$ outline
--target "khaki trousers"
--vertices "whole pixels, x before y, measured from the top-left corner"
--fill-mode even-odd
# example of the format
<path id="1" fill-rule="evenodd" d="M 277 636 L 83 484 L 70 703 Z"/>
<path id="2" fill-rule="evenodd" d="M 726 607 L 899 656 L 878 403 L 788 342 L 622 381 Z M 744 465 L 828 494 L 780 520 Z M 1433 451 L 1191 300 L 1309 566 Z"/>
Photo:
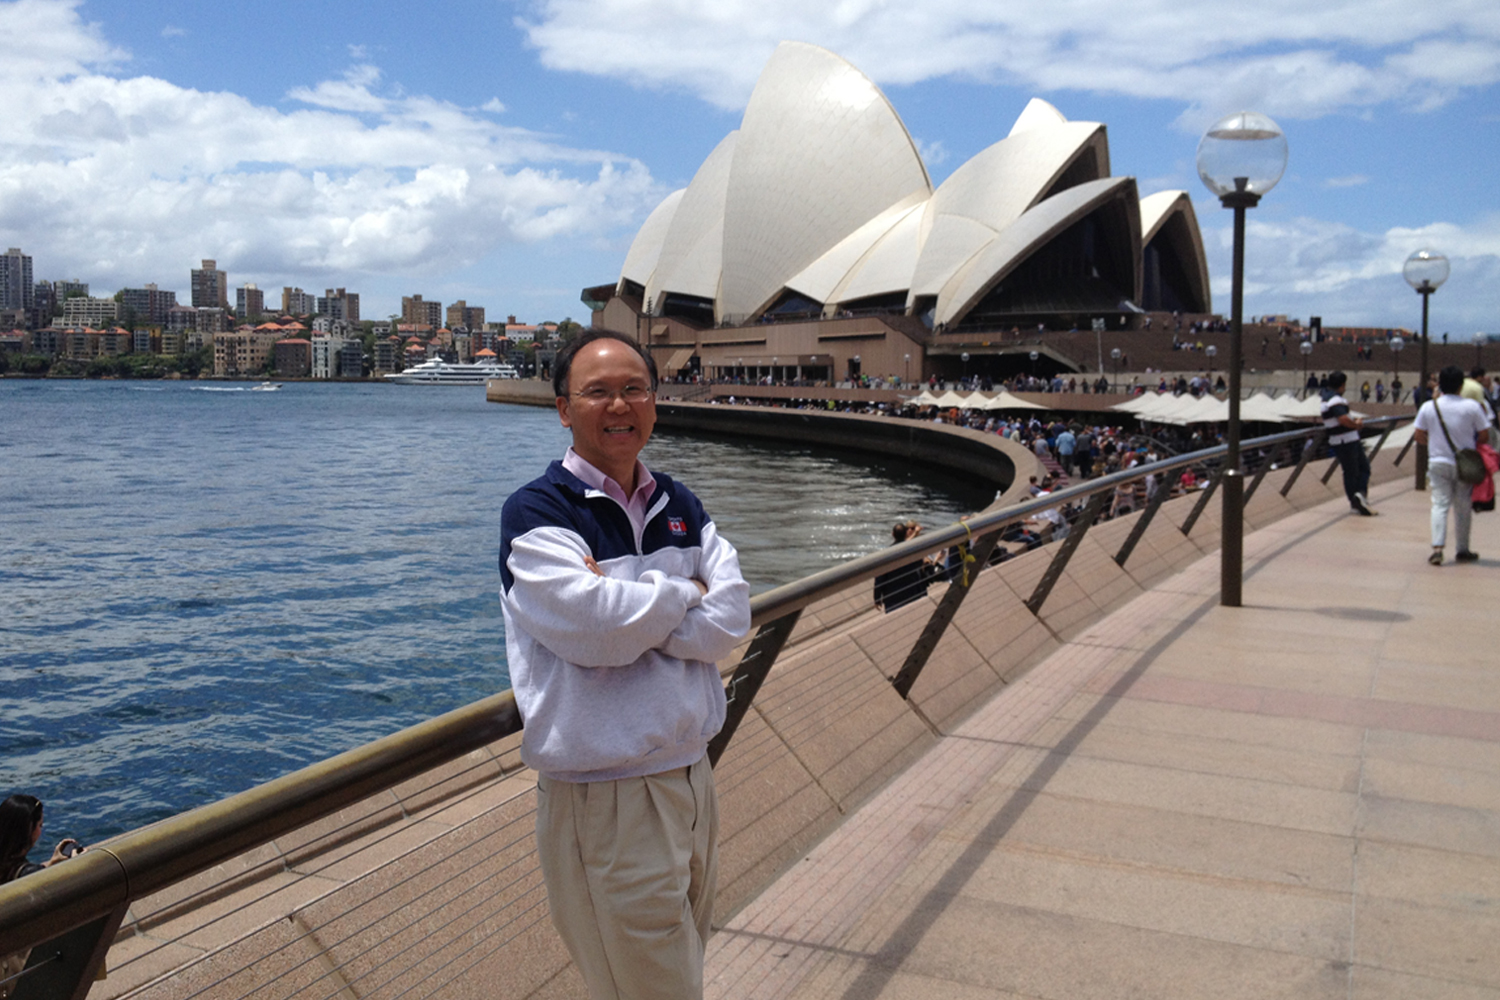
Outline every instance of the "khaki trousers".
<path id="1" fill-rule="evenodd" d="M 585 979 L 591 1000 L 697 1000 L 703 996 L 703 949 L 710 933 L 716 874 L 718 811 L 712 771 L 706 756 L 690 767 L 638 778 L 588 783 L 572 783 L 538 779 L 537 846 L 554 924 Z"/>

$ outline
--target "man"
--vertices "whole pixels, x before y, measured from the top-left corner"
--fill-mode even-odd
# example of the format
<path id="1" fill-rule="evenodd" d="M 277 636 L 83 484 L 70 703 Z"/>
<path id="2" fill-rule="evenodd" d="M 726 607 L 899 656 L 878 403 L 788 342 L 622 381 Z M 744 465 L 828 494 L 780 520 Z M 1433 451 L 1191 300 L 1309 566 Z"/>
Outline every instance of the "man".
<path id="1" fill-rule="evenodd" d="M 1370 506 L 1367 495 L 1371 470 L 1368 457 L 1360 440 L 1359 430 L 1363 427 L 1363 420 L 1351 414 L 1349 404 L 1342 394 L 1347 383 L 1347 375 L 1341 371 L 1334 371 L 1327 376 L 1327 389 L 1321 404 L 1321 416 L 1328 435 L 1328 445 L 1342 467 L 1344 489 L 1352 510 L 1363 516 L 1372 516 L 1376 513 Z"/>
<path id="2" fill-rule="evenodd" d="M 721 538 L 694 494 L 665 475 L 650 472 L 638 458 L 655 425 L 656 367 L 649 356 L 625 335 L 590 329 L 557 355 L 553 380 L 558 416 L 572 435 L 572 447 L 539 478 L 514 493 L 504 504 L 500 563 L 508 665 L 525 727 L 521 759 L 538 772 L 537 845 L 554 923 L 594 998 L 701 998 L 703 946 L 710 932 L 716 870 L 717 800 L 705 749 L 725 718 L 725 694 L 715 665 L 750 629 L 748 591 L 733 547 Z"/>
<path id="3" fill-rule="evenodd" d="M 1069 476 L 1073 476 L 1074 455 L 1077 439 L 1071 429 L 1065 426 L 1056 438 L 1056 446 L 1060 463 L 1065 473 Z"/>
<path id="4" fill-rule="evenodd" d="M 1471 487 L 1457 478 L 1456 451 L 1477 446 L 1488 432 L 1488 424 L 1480 405 L 1459 395 L 1463 385 L 1463 372 L 1458 366 L 1448 365 L 1438 375 L 1439 397 L 1423 404 L 1416 418 L 1414 435 L 1418 444 L 1427 446 L 1431 504 L 1431 530 L 1432 550 L 1428 561 L 1433 565 L 1442 565 L 1446 539 L 1447 517 L 1450 507 L 1454 513 L 1457 562 L 1472 562 L 1479 558 L 1469 547 L 1472 518 Z"/>

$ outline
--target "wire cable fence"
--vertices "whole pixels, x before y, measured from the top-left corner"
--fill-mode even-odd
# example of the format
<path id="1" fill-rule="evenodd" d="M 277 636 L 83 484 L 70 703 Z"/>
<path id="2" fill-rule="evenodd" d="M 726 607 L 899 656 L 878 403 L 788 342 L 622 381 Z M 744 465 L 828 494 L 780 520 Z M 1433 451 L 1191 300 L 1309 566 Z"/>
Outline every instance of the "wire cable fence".
<path id="1" fill-rule="evenodd" d="M 521 724 L 512 695 L 505 692 L 225 800 L 117 838 L 64 864 L 0 887 L 0 956 L 30 954 L 23 972 L 5 981 L 15 1000 L 50 997 L 144 1000 L 330 1000 L 437 996 L 461 981 L 500 997 L 528 997 L 573 973 L 552 931 L 534 843 L 535 781 L 517 757 Z M 1168 573 L 1216 548 L 1210 502 L 1223 471 L 1223 447 L 1163 459 L 994 509 L 759 595 L 752 600 L 753 635 L 723 667 L 730 716 L 710 747 L 721 797 L 720 913 L 732 912 L 959 719 L 1086 623 Z M 1328 456 L 1322 429 L 1304 429 L 1244 442 L 1245 511 L 1327 502 L 1337 491 L 1306 470 Z M 1369 451 L 1378 456 L 1396 420 L 1369 421 Z M 1393 478 L 1404 451 L 1381 458 L 1380 474 Z"/>

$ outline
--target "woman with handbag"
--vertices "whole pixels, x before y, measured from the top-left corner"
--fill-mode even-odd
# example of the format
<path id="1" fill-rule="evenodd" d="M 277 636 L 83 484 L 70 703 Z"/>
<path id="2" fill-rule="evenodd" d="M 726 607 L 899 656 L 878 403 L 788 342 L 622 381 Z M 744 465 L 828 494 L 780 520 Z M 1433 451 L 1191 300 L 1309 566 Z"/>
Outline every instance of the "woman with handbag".
<path id="1" fill-rule="evenodd" d="M 1428 447 L 1428 464 L 1431 501 L 1431 565 L 1441 565 L 1443 561 L 1449 509 L 1453 510 L 1456 539 L 1456 561 L 1471 562 L 1479 558 L 1469 547 L 1472 518 L 1471 489 L 1487 475 L 1483 461 L 1476 449 L 1480 440 L 1487 440 L 1488 426 L 1483 410 L 1477 402 L 1459 396 L 1465 378 L 1462 369 L 1451 365 L 1442 369 L 1438 377 L 1439 396 L 1422 404 L 1416 419 L 1414 435 L 1417 443 Z"/>

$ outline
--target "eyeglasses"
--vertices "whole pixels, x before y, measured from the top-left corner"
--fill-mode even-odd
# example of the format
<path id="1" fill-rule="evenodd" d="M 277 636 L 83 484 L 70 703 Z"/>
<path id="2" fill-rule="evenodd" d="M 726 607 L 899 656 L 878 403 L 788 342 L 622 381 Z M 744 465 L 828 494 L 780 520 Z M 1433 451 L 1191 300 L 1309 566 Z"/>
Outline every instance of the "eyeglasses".
<path id="1" fill-rule="evenodd" d="M 617 396 L 630 405 L 641 404 L 654 394 L 652 389 L 634 384 L 629 384 L 618 390 L 611 389 L 600 386 L 593 386 L 572 395 L 592 405 L 608 405 Z"/>

